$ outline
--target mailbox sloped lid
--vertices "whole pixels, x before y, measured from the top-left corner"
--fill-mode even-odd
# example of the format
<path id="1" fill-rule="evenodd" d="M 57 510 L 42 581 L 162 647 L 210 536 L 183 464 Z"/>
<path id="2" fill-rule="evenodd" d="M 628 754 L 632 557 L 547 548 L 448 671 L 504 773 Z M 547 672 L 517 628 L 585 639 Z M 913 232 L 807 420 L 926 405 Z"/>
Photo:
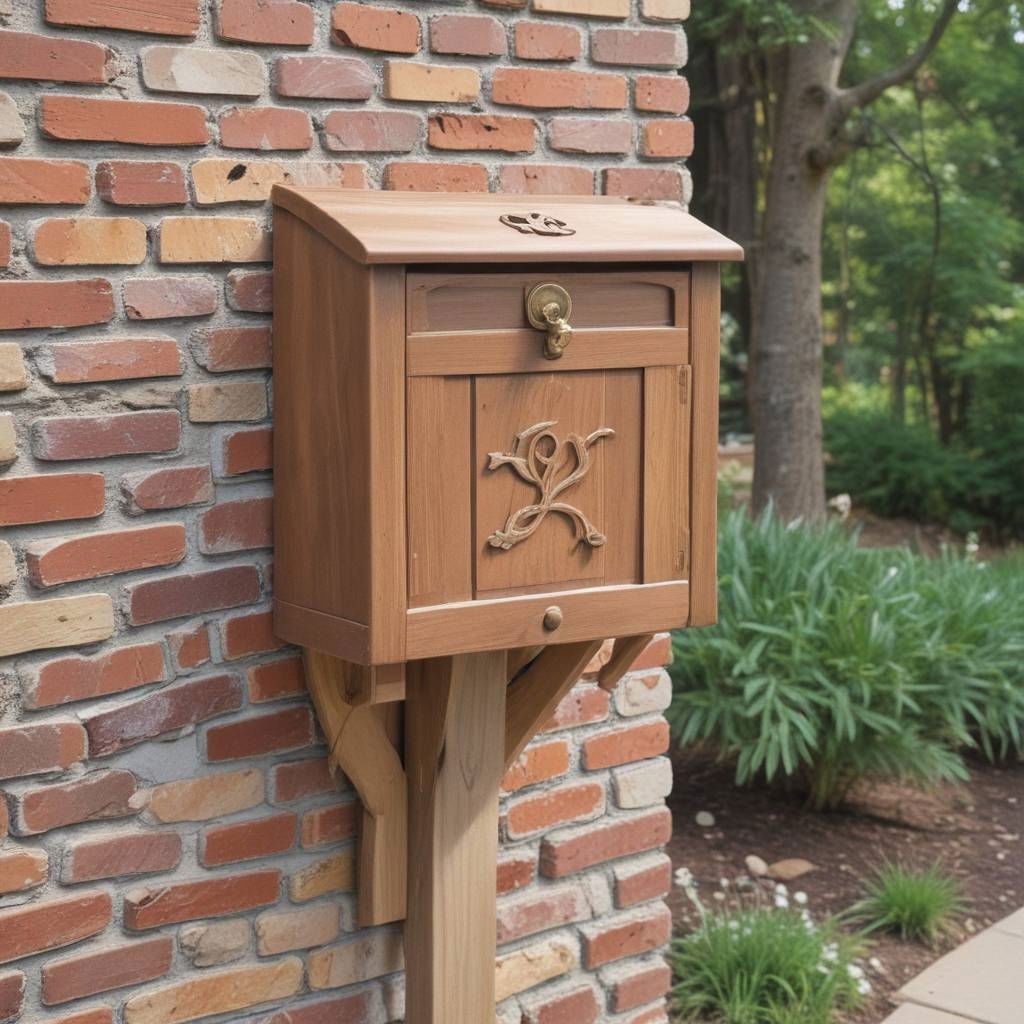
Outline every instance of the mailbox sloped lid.
<path id="1" fill-rule="evenodd" d="M 363 263 L 563 262 L 712 261 L 743 259 L 742 248 L 674 205 L 638 202 L 611 197 L 583 197 L 394 192 L 277 185 L 273 188 L 272 202 L 298 216 L 354 260 Z"/>

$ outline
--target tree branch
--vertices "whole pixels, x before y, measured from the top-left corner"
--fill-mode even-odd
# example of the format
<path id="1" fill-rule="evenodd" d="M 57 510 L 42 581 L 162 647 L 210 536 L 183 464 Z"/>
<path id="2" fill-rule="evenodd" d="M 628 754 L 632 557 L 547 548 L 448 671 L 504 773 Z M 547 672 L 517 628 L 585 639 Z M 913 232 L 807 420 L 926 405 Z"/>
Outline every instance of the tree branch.
<path id="1" fill-rule="evenodd" d="M 855 109 L 867 106 L 881 96 L 887 90 L 912 78 L 937 47 L 951 20 L 958 7 L 959 0 L 944 0 L 943 6 L 927 38 L 916 51 L 902 63 L 875 77 L 859 84 L 840 91 L 838 99 L 839 106 L 844 116 L 848 116 Z"/>

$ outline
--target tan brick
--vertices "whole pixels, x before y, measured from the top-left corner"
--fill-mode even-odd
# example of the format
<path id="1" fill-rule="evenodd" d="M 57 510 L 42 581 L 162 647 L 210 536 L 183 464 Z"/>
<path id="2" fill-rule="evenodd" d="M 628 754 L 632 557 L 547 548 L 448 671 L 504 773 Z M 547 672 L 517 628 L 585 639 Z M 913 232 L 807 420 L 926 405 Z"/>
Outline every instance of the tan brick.
<path id="1" fill-rule="evenodd" d="M 256 768 L 164 783 L 139 793 L 132 805 L 143 808 L 157 820 L 164 823 L 212 820 L 260 805 L 264 797 L 264 779 L 261 771 Z"/>
<path id="2" fill-rule="evenodd" d="M 550 144 L 553 149 L 566 152 L 591 153 L 609 153 L 626 154 L 631 152 L 633 143 L 633 124 L 630 120 L 556 118 L 551 121 L 548 135 Z"/>
<path id="3" fill-rule="evenodd" d="M 289 888 L 291 899 L 296 902 L 304 902 L 326 893 L 353 891 L 355 881 L 355 869 L 353 852 L 349 849 L 313 863 L 298 872 L 290 879 Z"/>
<path id="4" fill-rule="evenodd" d="M 188 412 L 190 421 L 196 423 L 238 421 L 250 421 L 264 419 L 268 414 L 266 387 L 262 380 L 243 380 L 191 385 L 188 392 Z"/>
<path id="5" fill-rule="evenodd" d="M 142 222 L 133 218 L 105 217 L 81 217 L 77 218 L 56 218 L 44 222 L 36 229 L 33 242 L 35 261 L 41 265 L 54 266 L 85 265 L 135 265 L 144 261 L 147 252 L 146 227 Z"/>
<path id="6" fill-rule="evenodd" d="M 271 259 L 270 233 L 254 219 L 239 217 L 167 217 L 160 224 L 159 258 L 162 263 L 251 262 L 265 262 Z"/>
<path id="7" fill-rule="evenodd" d="M 529 118 L 509 116 L 446 114 L 438 114 L 431 117 L 428 124 L 428 141 L 430 146 L 436 149 L 453 150 L 481 150 L 522 153 L 533 152 L 535 148 L 535 122 Z"/>
<path id="8" fill-rule="evenodd" d="M 567 973 L 578 965 L 579 955 L 574 943 L 562 938 L 551 938 L 496 957 L 496 1001 L 500 1001 Z"/>
<path id="9" fill-rule="evenodd" d="M 280 57 L 276 64 L 276 92 L 282 96 L 324 99 L 365 100 L 374 94 L 376 82 L 372 72 L 366 61 L 356 57 L 317 56 Z"/>
<path id="10" fill-rule="evenodd" d="M 132 996 L 124 1004 L 124 1024 L 177 1024 L 216 1014 L 222 1014 L 294 996 L 302 987 L 303 969 L 301 959 L 290 957 L 267 965 L 252 965 L 191 977 L 184 980 L 150 989 Z"/>
<path id="11" fill-rule="evenodd" d="M 564 14 L 615 19 L 624 19 L 628 17 L 630 12 L 630 0 L 533 0 L 533 10 L 542 13 L 560 13 Z"/>
<path id="12" fill-rule="evenodd" d="M 681 31 L 666 29 L 636 29 L 598 28 L 591 33 L 591 59 L 596 63 L 648 67 L 676 68 L 686 63 L 686 36 Z"/>
<path id="13" fill-rule="evenodd" d="M 218 966 L 240 959 L 248 953 L 250 946 L 250 926 L 248 920 L 224 920 L 184 926 L 178 935 L 182 951 L 194 967 Z"/>
<path id="14" fill-rule="evenodd" d="M 16 147 L 25 139 L 25 126 L 14 100 L 8 93 L 0 91 L 0 148 Z"/>
<path id="15" fill-rule="evenodd" d="M 5 541 L 0 541 L 0 588 L 7 587 L 17 579 L 17 566 L 13 548 Z M 0 462 L 3 462 L 3 437 L 5 418 L 12 414 L 0 414 Z M 250 676 L 250 700 L 253 683 Z"/>
<path id="16" fill-rule="evenodd" d="M 690 0 L 641 0 L 641 12 L 643 17 L 648 20 L 669 22 L 686 21 L 690 15 L 691 5 Z"/>
<path id="17" fill-rule="evenodd" d="M 296 911 L 268 911 L 258 916 L 255 923 L 258 953 L 263 956 L 323 945 L 336 939 L 340 932 L 340 917 L 337 905 L 330 901 Z"/>
<path id="18" fill-rule="evenodd" d="M 20 391 L 26 388 L 28 384 L 28 378 L 21 345 L 17 343 L 0 343 L 0 392 Z"/>
<path id="19" fill-rule="evenodd" d="M 388 61 L 385 66 L 385 96 L 389 99 L 417 102 L 468 103 L 476 101 L 480 94 L 480 74 L 475 68 L 423 64 L 414 62 Z"/>
<path id="20" fill-rule="evenodd" d="M 13 462 L 17 457 L 17 442 L 13 413 L 5 412 L 0 414 L 0 464 Z"/>
<path id="21" fill-rule="evenodd" d="M 332 40 L 338 44 L 364 49 L 394 53 L 413 54 L 418 51 L 420 40 L 420 24 L 416 15 L 391 8 L 345 2 L 336 4 L 332 13 Z"/>
<path id="22" fill-rule="evenodd" d="M 385 188 L 389 190 L 459 192 L 486 192 L 488 188 L 487 170 L 482 164 L 456 164 L 407 162 L 409 163 L 390 163 L 385 170 Z"/>
<path id="23" fill-rule="evenodd" d="M 114 632 L 113 605 L 109 594 L 87 594 L 71 597 L 17 603 L 0 606 L 0 657 L 36 650 L 82 645 L 109 638 Z"/>
<path id="24" fill-rule="evenodd" d="M 401 970 L 403 965 L 402 933 L 397 928 L 381 931 L 332 947 L 312 953 L 308 959 L 309 984 L 312 989 L 334 988 L 354 984 Z"/>
<path id="25" fill-rule="evenodd" d="M 240 161 L 236 159 L 208 158 L 192 164 L 191 173 L 197 205 L 206 205 L 243 201 L 262 202 L 269 198 L 272 187 L 277 183 L 310 186 L 334 186 L 348 188 L 366 187 L 365 168 L 362 164 L 327 162 L 303 162 L 285 163 L 263 160 Z"/>
<path id="26" fill-rule="evenodd" d="M 613 783 L 617 806 L 628 809 L 654 805 L 664 800 L 671 791 L 673 779 L 670 760 L 661 757 L 635 765 L 612 769 Z"/>
<path id="27" fill-rule="evenodd" d="M 24 891 L 41 885 L 47 880 L 48 864 L 48 853 L 44 850 L 26 849 L 0 854 L 0 895 Z"/>
<path id="28" fill-rule="evenodd" d="M 617 687 L 614 696 L 616 708 L 620 715 L 627 717 L 665 711 L 671 702 L 672 694 L 671 680 L 665 671 L 656 671 L 643 673 L 635 672 L 627 674 Z"/>
<path id="29" fill-rule="evenodd" d="M 171 46 L 157 45 L 143 48 L 140 52 L 143 83 L 153 91 L 258 97 L 265 90 L 266 74 L 263 62 L 256 53 L 242 50 L 206 49 L 193 46 Z"/>

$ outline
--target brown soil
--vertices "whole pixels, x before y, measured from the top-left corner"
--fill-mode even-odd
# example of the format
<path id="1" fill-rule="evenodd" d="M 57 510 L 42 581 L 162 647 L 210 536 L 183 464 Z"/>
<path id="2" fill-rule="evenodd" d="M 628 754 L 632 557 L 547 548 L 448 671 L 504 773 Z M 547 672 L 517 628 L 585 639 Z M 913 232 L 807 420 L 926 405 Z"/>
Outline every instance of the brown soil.
<path id="1" fill-rule="evenodd" d="M 676 825 L 669 849 L 675 868 L 686 866 L 697 880 L 700 895 L 710 905 L 722 879 L 745 874 L 744 858 L 754 853 L 769 864 L 785 858 L 805 858 L 817 868 L 789 885 L 790 892 L 804 891 L 815 919 L 846 910 L 862 896 L 862 880 L 886 860 L 924 868 L 938 861 L 959 880 L 969 907 L 956 934 L 934 949 L 884 936 L 875 936 L 869 955 L 881 961 L 881 970 L 868 969 L 873 991 L 869 1004 L 849 1019 L 857 1024 L 879 1024 L 893 1010 L 893 993 L 956 943 L 1020 908 L 1024 900 L 1024 764 L 994 766 L 979 762 L 972 764 L 972 782 L 928 794 L 888 783 L 864 788 L 845 811 L 827 814 L 809 811 L 796 796 L 767 787 L 736 788 L 731 769 L 696 753 L 675 755 L 675 789 L 670 801 Z M 678 931 L 685 932 L 697 924 L 697 912 L 678 888 L 669 898 Z M 701 829 L 694 819 L 701 810 L 714 814 L 715 826 Z"/>

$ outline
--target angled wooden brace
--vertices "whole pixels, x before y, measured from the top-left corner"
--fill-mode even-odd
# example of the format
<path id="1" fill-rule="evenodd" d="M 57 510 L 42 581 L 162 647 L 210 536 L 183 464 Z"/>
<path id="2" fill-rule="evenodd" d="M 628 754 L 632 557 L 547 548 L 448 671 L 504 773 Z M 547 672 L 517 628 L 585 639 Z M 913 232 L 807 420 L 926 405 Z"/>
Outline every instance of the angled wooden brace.
<path id="1" fill-rule="evenodd" d="M 638 635 L 616 638 L 610 659 L 601 669 L 598 676 L 598 685 L 606 691 L 611 692 L 656 634 L 650 633 Z"/>
<path id="2" fill-rule="evenodd" d="M 330 763 L 341 769 L 353 784 L 364 806 L 360 844 L 358 917 L 361 927 L 402 920 L 406 914 L 407 884 L 407 792 L 405 772 L 393 739 L 393 704 L 369 703 L 376 689 L 396 688 L 393 667 L 365 668 L 310 648 L 303 648 L 307 682 L 328 746 Z"/>

